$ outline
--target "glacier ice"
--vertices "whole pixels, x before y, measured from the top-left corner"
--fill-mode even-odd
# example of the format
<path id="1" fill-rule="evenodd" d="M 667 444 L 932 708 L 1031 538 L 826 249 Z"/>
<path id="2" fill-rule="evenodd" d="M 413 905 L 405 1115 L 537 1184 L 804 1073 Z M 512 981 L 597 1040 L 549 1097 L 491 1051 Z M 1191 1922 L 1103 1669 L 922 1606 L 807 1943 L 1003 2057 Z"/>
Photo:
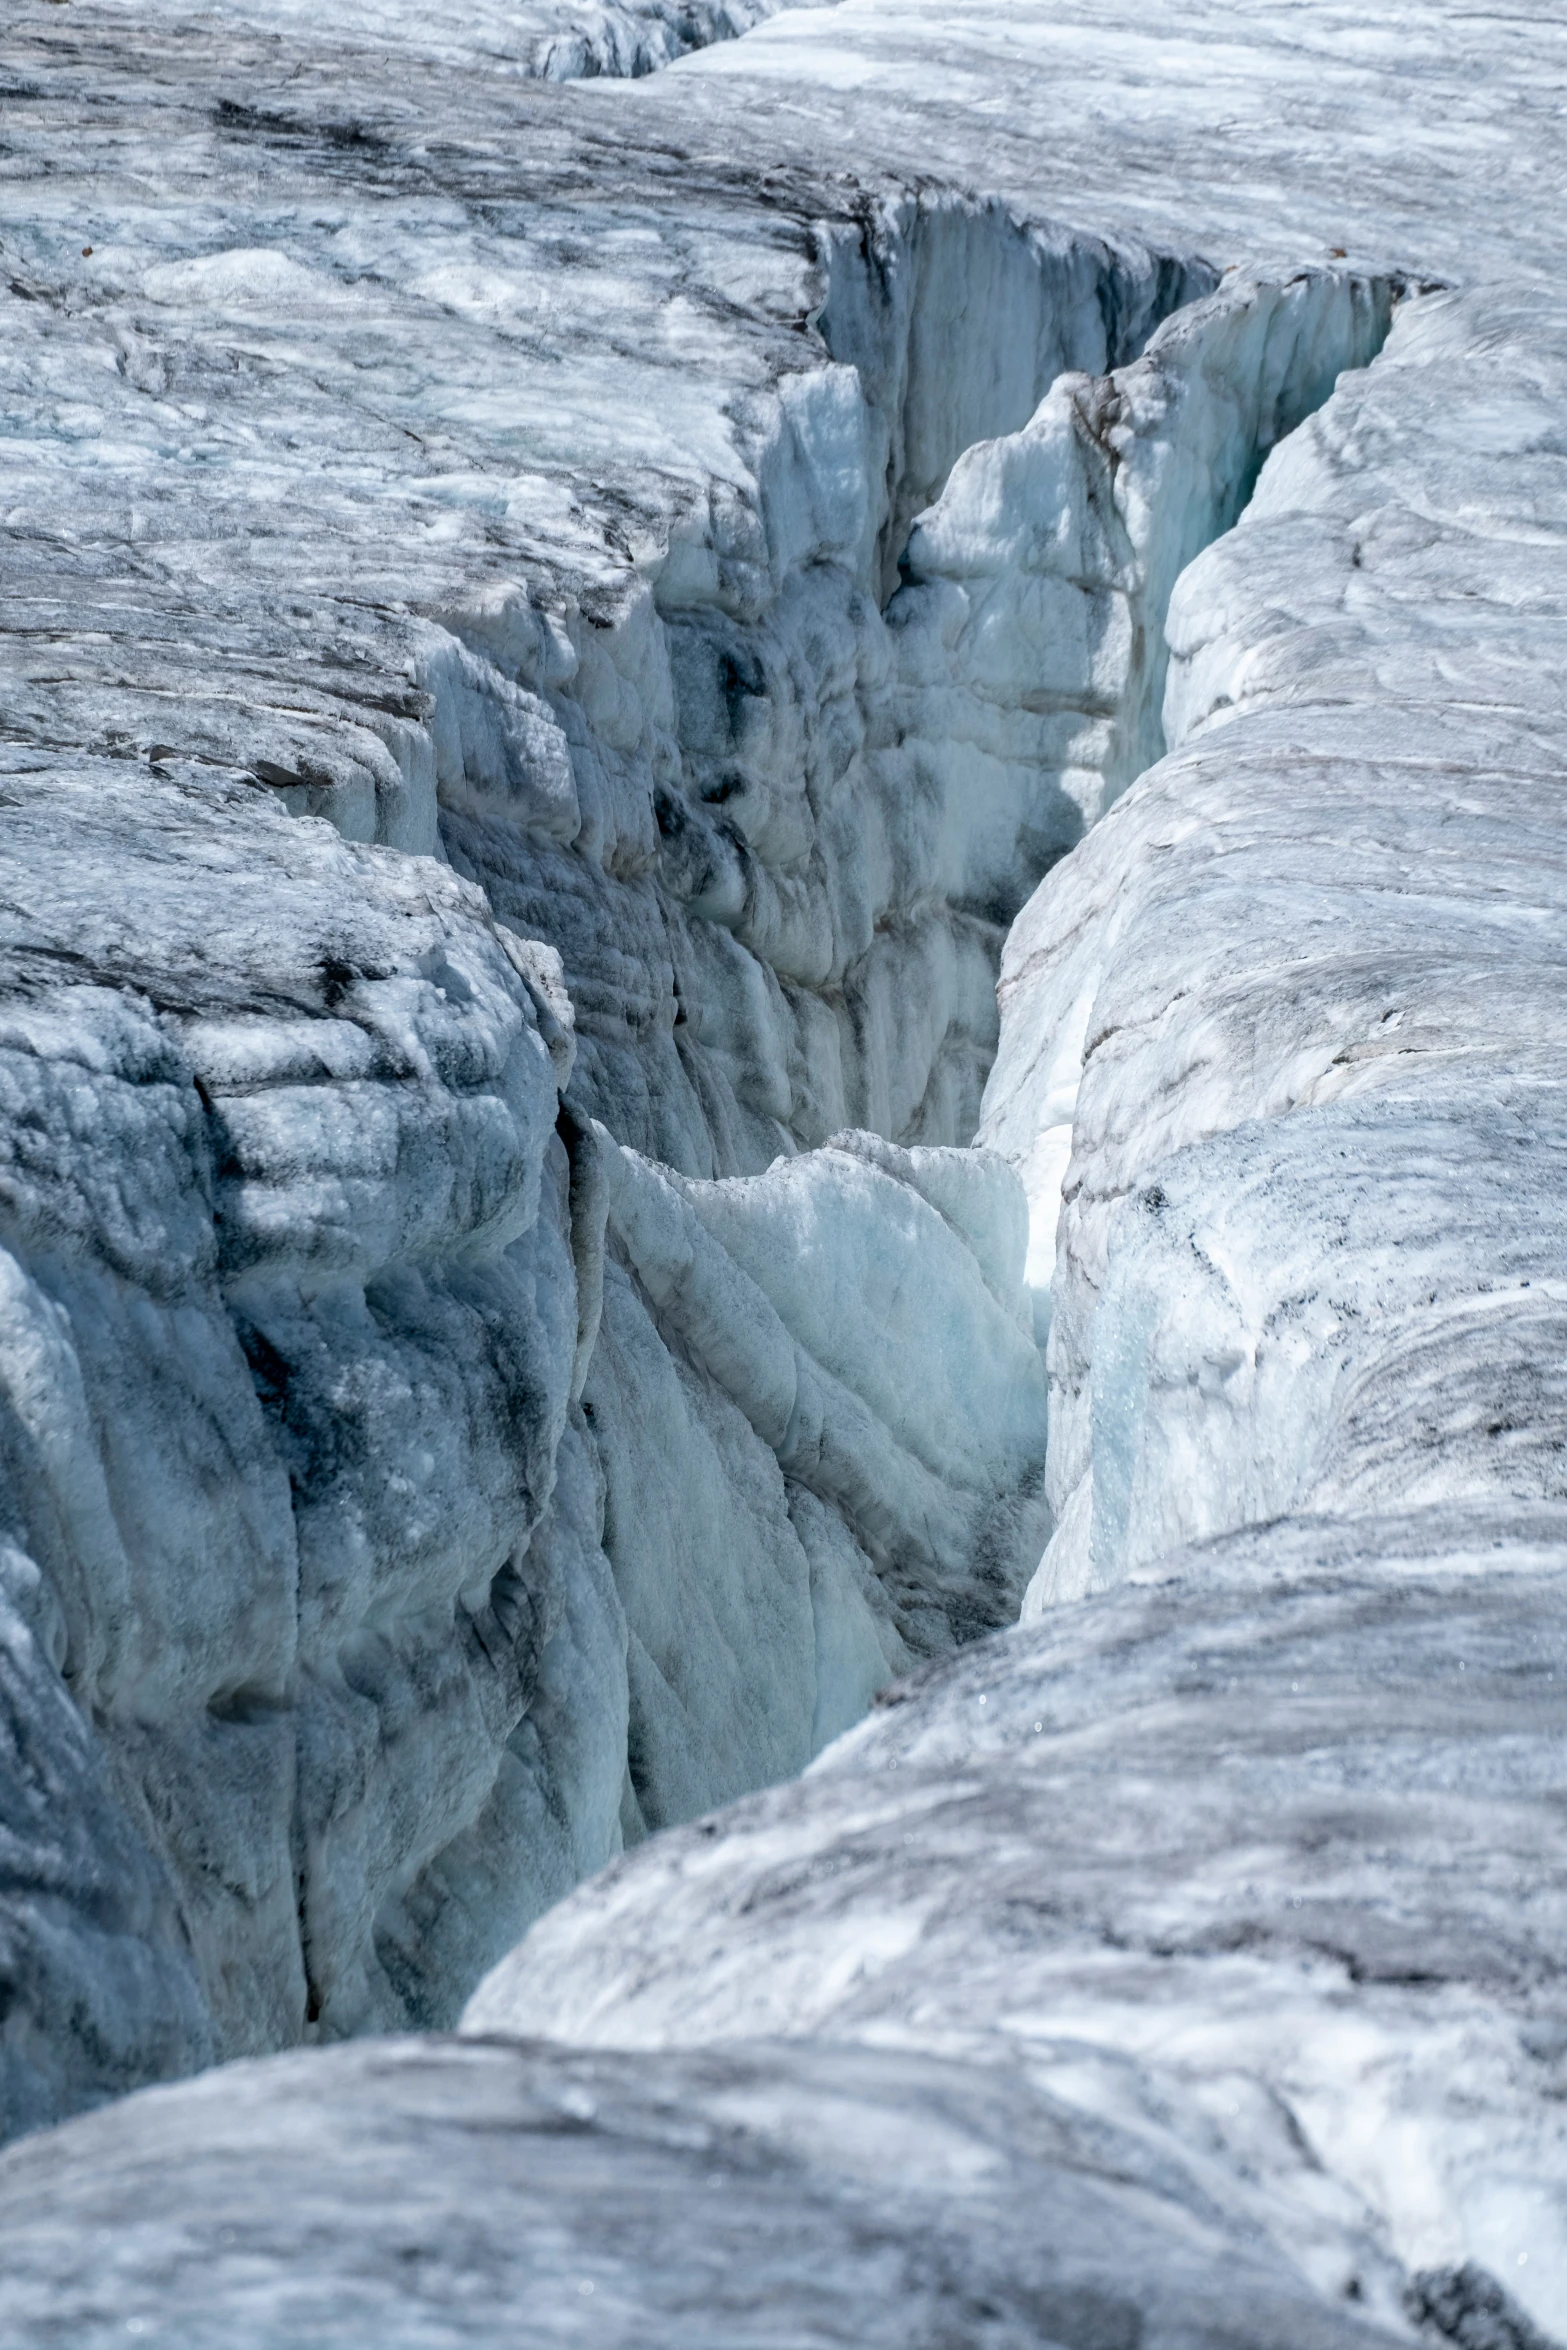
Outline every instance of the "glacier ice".
<path id="1" fill-rule="evenodd" d="M 1383 2350 L 1408 2336 L 1333 2308 L 1262 2241 L 1237 2245 L 1197 2166 L 1144 2157 L 1133 2132 L 1082 2113 L 994 2066 L 810 2042 L 615 2054 L 413 2036 L 236 2065 L 176 2090 L 153 2090 L 0 2158 L 8 2263 L 0 2307 L 30 2337 L 46 2327 L 90 2350 L 171 2324 L 191 2344 L 307 2338 L 322 2345 L 652 2341 L 715 2350 L 780 2342 L 971 2342 L 1028 2350 L 1039 2343 L 1292 2344 L 1303 2350 Z M 156 2221 L 127 2225 L 149 2169 L 165 2191 Z M 300 2177 L 313 2181 L 310 2221 L 301 2226 Z"/>
<path id="2" fill-rule="evenodd" d="M 1399 2330 L 1407 2275 L 1478 2263 L 1556 2325 L 1567 2278 L 1567 2158 L 1554 2100 L 1563 2049 L 1557 1998 L 1563 1887 L 1556 1851 L 1564 1698 L 1560 1507 L 1453 1504 L 1378 1516 L 1305 1515 L 1171 1554 L 1113 1589 L 929 1668 L 796 1782 L 645 1846 L 554 1910 L 474 1998 L 464 2029 L 607 2050 L 719 2052 L 865 2045 L 915 2068 L 932 2055 L 1018 2081 L 1123 2139 L 1124 2173 L 1158 2192 L 1201 2192 L 1237 2244 L 1265 2248 L 1335 2307 Z"/>
<path id="3" fill-rule="evenodd" d="M 788 235 L 753 201 L 748 234 L 762 328 L 721 328 L 670 411 L 665 366 L 644 356 L 646 425 L 617 463 L 644 503 L 635 539 L 592 540 L 574 484 L 612 452 L 592 337 L 551 341 L 549 407 L 516 376 L 537 303 L 581 302 L 578 260 L 471 212 L 471 159 L 360 188 L 325 76 L 346 103 L 373 52 L 320 50 L 310 75 L 232 99 L 219 29 L 181 24 L 176 83 L 205 126 L 162 211 L 127 202 L 55 303 L 49 223 L 35 219 L 12 294 L 17 614 L 8 708 L 21 819 L 9 838 L 40 976 L 70 966 L 143 1035 L 104 1115 L 131 1132 L 156 1066 L 168 1098 L 130 1188 L 106 1140 L 93 1227 L 51 1242 L 73 1183 L 76 998 L 29 1070 L 59 1137 L 13 1251 L 48 1308 L 99 1283 L 115 1223 L 143 1233 L 97 1320 L 63 1305 L 61 1378 L 87 1401 L 48 1405 L 54 1466 L 12 1506 L 12 1538 L 65 1595 L 65 1672 L 123 1782 L 139 1869 L 165 1869 L 205 2011 L 186 2060 L 454 2016 L 471 1985 L 548 1903 L 636 1837 L 801 1767 L 895 1673 L 1008 1620 L 1046 1541 L 1044 1390 L 1014 1177 L 968 1144 L 996 1041 L 995 975 L 1006 923 L 1137 761 L 1102 714 L 1155 690 L 1124 654 L 1168 596 L 1163 506 L 1181 506 L 1184 550 L 1223 527 L 1265 447 L 1383 335 L 1397 278 L 1341 270 L 1217 275 L 1203 260 L 1020 223 L 996 202 L 889 190 L 868 211 L 817 184 Z M 1041 592 L 1080 556 L 1096 578 L 1049 709 L 1032 689 Z M 667 319 L 736 217 L 728 192 L 668 241 L 634 299 Z M 1023 465 L 1043 524 L 1026 551 L 998 516 L 993 474 Z M 195 1561 L 222 1554 L 217 1621 L 174 1625 Z M 94 520 L 111 476 L 140 569 L 127 587 Z M 664 232 L 648 181 L 614 234 L 648 266 Z M 315 213 L 257 212 L 247 174 L 263 154 Z M 449 457 L 421 476 L 389 454 L 440 413 Z M 151 2029 L 128 2014 L 101 2086 L 126 2086 Z M 757 380 L 719 443 L 704 403 L 737 370 Z M 776 350 L 775 314 L 822 322 L 813 365 Z M 108 1532 L 43 1519 L 80 1482 Z M 1105 402 L 1126 408 L 1113 456 L 1098 451 Z M 139 102 L 154 133 L 171 85 L 153 79 Z M 1057 506 L 1076 516 L 1077 553 L 1050 538 Z M 473 477 L 508 481 L 503 525 Z M 567 231 L 570 182 L 541 199 Z"/>
<path id="4" fill-rule="evenodd" d="M 306 0 L 226 0 L 225 18 L 260 35 L 307 32 L 315 43 L 330 42 L 344 51 L 405 52 L 409 58 L 560 81 L 601 76 L 635 77 L 654 73 L 680 56 L 717 41 L 732 40 L 764 19 L 778 0 L 581 0 L 581 5 L 502 5 L 499 0 L 471 1 L 456 19 L 414 14 L 395 0 L 328 0 L 328 6 L 306 5 Z M 181 24 L 178 5 L 161 10 L 173 28 Z"/>
<path id="5" fill-rule="evenodd" d="M 540 1906 L 636 1832 L 798 1767 L 900 1666 L 1012 1613 L 1043 1538 L 1044 1380 L 1022 1309 L 1023 1202 L 1009 1170 L 979 1153 L 893 1147 L 859 1135 L 750 1179 L 682 1181 L 560 1113 L 573 1047 L 557 961 L 511 937 L 448 866 L 366 850 L 238 790 L 151 785 L 105 762 L 68 783 L 16 770 L 8 780 L 8 851 L 31 876 L 29 913 L 12 912 L 8 1103 L 7 1494 L 36 1643 L 93 1723 L 121 1786 L 120 1859 L 182 1917 L 190 2055 L 445 2013 Z M 868 1322 L 824 1311 L 815 1283 L 867 1299 Z M 950 1339 L 959 1350 L 944 1387 L 917 1366 Z M 126 2016 L 127 2050 L 152 2029 Z"/>
<path id="6" fill-rule="evenodd" d="M 1289 5 L 800 10 L 638 9 L 148 8 L 76 0 L 7 29 L 6 519 L 0 1572 L 9 1766 L 0 2081 L 12 2132 L 222 2057 L 253 2061 L 123 2102 L 0 2156 L 0 2317 L 25 2338 L 472 2339 L 1192 2342 L 1538 2339 L 1567 2325 L 1559 2092 L 1560 1314 L 1555 953 L 1563 357 L 1547 187 L 1562 73 L 1542 19 Z"/>

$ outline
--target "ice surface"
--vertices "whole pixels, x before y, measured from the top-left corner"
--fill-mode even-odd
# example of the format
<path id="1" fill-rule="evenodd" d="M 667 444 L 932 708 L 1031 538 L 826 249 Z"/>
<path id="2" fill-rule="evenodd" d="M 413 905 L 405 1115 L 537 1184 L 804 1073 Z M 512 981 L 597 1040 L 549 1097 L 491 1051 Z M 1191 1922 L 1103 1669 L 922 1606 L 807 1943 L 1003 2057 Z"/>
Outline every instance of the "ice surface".
<path id="1" fill-rule="evenodd" d="M 786 12 L 644 79 L 612 80 L 741 21 L 715 12 L 69 5 L 6 27 L 5 263 L 3 1550 L 10 1774 L 2 2081 L 13 2130 L 220 2056 L 447 2020 L 528 1923 L 609 1860 L 489 1978 L 472 2029 L 572 2036 L 600 2053 L 433 2040 L 291 2054 L 91 2116 L 0 2161 L 0 2312 L 23 2339 L 596 2339 L 1306 2342 L 1567 2329 L 1560 2065 L 1561 1254 L 1555 805 L 1562 762 L 1558 27 L 1448 8 L 884 6 Z M 850 1731 L 803 1780 L 616 1859 L 622 1845 L 792 1771 Z"/>
<path id="2" fill-rule="evenodd" d="M 642 1848 L 552 1913 L 474 1998 L 464 2027 L 615 2049 L 744 2049 L 782 2035 L 816 2048 L 851 2042 L 922 2063 L 930 2052 L 1030 2082 L 1090 2125 L 1124 2132 L 1130 2175 L 1191 2179 L 1237 2244 L 1264 2244 L 1334 2304 L 1398 2328 L 1405 2272 L 1480 2263 L 1558 2328 L 1567 2288 L 1567 2139 L 1560 2122 L 1562 1873 L 1557 1849 L 1566 1679 L 1562 1511 L 1492 1503 L 1344 1519 L 1306 1517 L 1167 1558 L 1123 1585 L 932 1668 L 794 1784 Z"/>
<path id="3" fill-rule="evenodd" d="M 1133 233 L 1219 262 L 1320 259 L 1341 248 L 1358 264 L 1547 287 L 1558 280 L 1559 239 L 1549 201 L 1566 65 L 1559 22 L 1533 7 L 1477 11 L 1448 0 L 1398 0 L 1376 9 L 1298 0 L 1255 0 L 1241 13 L 1226 0 L 985 0 L 955 7 L 950 0 L 844 0 L 826 14 L 783 9 L 740 42 L 708 49 L 636 92 L 604 86 L 584 95 L 595 110 L 678 125 L 682 142 L 703 155 L 741 118 L 753 137 L 776 111 L 819 159 L 866 176 L 918 166 L 935 178 L 984 188 L 1030 216 L 1043 211 L 1117 239 Z"/>
<path id="4" fill-rule="evenodd" d="M 583 0 L 563 6 L 538 0 L 471 0 L 459 11 L 411 10 L 398 0 L 226 0 L 210 14 L 264 36 L 303 36 L 380 57 L 401 52 L 414 59 L 560 81 L 601 76 L 630 77 L 652 74 L 682 55 L 717 41 L 732 40 L 769 15 L 780 0 Z M 188 23 L 193 12 L 178 0 L 154 0 L 159 12 L 172 27 Z M 793 5 L 829 5 L 832 0 L 790 0 Z M 134 20 L 144 24 L 147 13 L 137 2 Z"/>
<path id="5" fill-rule="evenodd" d="M 394 2343 L 427 2350 L 510 2341 L 768 2350 L 779 2341 L 883 2346 L 979 2340 L 1000 2350 L 1141 2342 L 1156 2350 L 1287 2342 L 1301 2350 L 1384 2350 L 1401 2336 L 1325 2305 L 1263 2239 L 1236 2243 L 1195 2165 L 1149 2155 L 1132 2132 L 1076 2111 L 1019 2073 L 861 2047 L 743 2045 L 700 2052 L 627 2057 L 411 2037 L 237 2066 L 188 2086 L 153 2092 L 0 2157 L 0 2215 L 7 2255 L 0 2305 L 16 2339 L 69 2341 L 89 2350 L 170 2329 L 194 2350 L 241 2342 Z M 310 2221 L 301 2227 L 299 2180 L 312 2181 Z"/>

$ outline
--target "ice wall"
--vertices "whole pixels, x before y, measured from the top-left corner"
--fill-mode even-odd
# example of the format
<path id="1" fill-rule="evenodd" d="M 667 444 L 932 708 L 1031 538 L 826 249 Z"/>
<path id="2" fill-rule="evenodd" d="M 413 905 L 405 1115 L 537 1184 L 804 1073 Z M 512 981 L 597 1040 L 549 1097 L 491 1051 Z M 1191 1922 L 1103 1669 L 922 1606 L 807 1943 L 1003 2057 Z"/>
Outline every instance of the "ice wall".
<path id="1" fill-rule="evenodd" d="M 1232 520 L 1268 447 L 1381 343 L 1397 283 L 1344 271 L 1298 271 L 1285 283 L 1236 272 L 1207 300 L 1211 272 L 1023 234 L 998 208 L 904 203 L 830 244 L 818 299 L 838 365 L 788 379 L 755 418 L 755 511 L 730 501 L 679 526 L 653 584 L 596 628 L 576 613 L 552 623 L 504 596 L 451 621 L 467 643 L 425 657 L 444 840 L 508 922 L 559 947 L 578 1014 L 580 1100 L 624 1141 L 690 1174 L 746 1172 L 852 1124 L 904 1141 L 967 1142 L 997 1038 L 994 983 L 1005 928 L 1042 875 L 1158 748 L 1164 609 L 1177 570 Z M 1158 328 L 1172 300 L 1200 297 Z"/>
<path id="2" fill-rule="evenodd" d="M 11 2121 L 145 2074 L 151 2032 L 164 2064 L 297 2036 L 309 2017 L 362 2005 L 367 1933 L 391 1874 L 444 1838 L 494 1774 L 494 1747 L 525 1707 L 535 1657 L 526 1643 L 496 1660 L 473 1630 L 549 1502 L 566 1412 L 574 1295 L 552 1061 L 540 1027 L 549 958 L 499 932 L 475 892 L 438 863 L 362 851 L 241 791 L 159 789 L 107 762 L 66 782 L 16 769 L 6 778 L 8 846 L 30 878 L 7 914 L 5 1461 L 13 1598 L 52 1688 L 18 1670 L 11 1735 L 21 1756 L 55 1752 L 63 1692 L 90 1726 L 104 1835 L 90 1858 L 69 1859 L 82 1830 L 65 1808 L 41 1804 L 28 1823 L 29 1864 L 9 1912 L 17 1985 L 81 1968 L 98 1926 L 94 1871 L 165 1924 L 148 1935 L 183 1988 L 161 1988 L 151 1958 L 101 1982 L 98 2015 L 43 2046 L 25 1998 L 9 2009 L 5 2045 L 30 2076 Z"/>
<path id="3" fill-rule="evenodd" d="M 1004 1035 L 982 1133 L 1027 1172 L 1036 1253 L 1060 1233 L 1052 1346 L 1051 1498 L 1060 1520 L 1039 1593 L 1093 1589 L 1180 1540 L 1303 1507 L 1357 1509 L 1484 1495 L 1553 1496 L 1552 1315 L 1560 1244 L 1554 1205 L 1555 856 L 1535 809 L 1554 734 L 1553 606 L 1534 583 L 1550 490 L 1526 462 L 1553 396 L 1558 355 L 1504 297 L 1433 295 L 1402 311 L 1386 352 L 1271 459 L 1240 526 L 1186 572 L 1172 604 L 1168 720 L 1180 746 L 1042 889 L 1013 932 L 1002 980 Z M 1489 370 L 1502 349 L 1518 372 L 1517 408 L 1495 410 Z M 1042 1150 L 1036 1137 L 1071 1120 L 1071 1162 Z"/>
<path id="4" fill-rule="evenodd" d="M 436 862 L 360 848 L 241 793 L 152 788 L 103 766 L 67 797 L 57 779 L 8 778 L 10 843 L 34 874 L 30 917 L 12 916 L 7 1145 L 7 1586 L 16 1621 L 11 1736 L 28 1772 L 49 1772 L 22 1813 L 29 1862 L 12 1901 L 11 2122 L 209 2055 L 443 2010 L 536 1911 L 619 1846 L 622 1822 L 679 1815 L 803 1762 L 898 1665 L 1004 1613 L 1041 1538 L 1043 1378 L 1019 1315 L 1023 1212 L 1008 1170 L 965 1153 L 895 1153 L 865 1137 L 737 1187 L 672 1182 L 559 1113 L 571 1061 L 570 1010 L 548 950 L 499 928 L 476 891 Z M 971 1397 L 909 1376 L 933 1316 L 986 1366 Z M 58 2019 L 91 1986 L 93 2028 Z M 850 1306 L 824 1319 L 814 1279 Z"/>
<path id="5" fill-rule="evenodd" d="M 453 612 L 418 664 L 435 709 L 426 731 L 446 846 L 458 868 L 483 883 L 503 920 L 560 948 L 579 1023 L 578 1098 L 623 1141 L 693 1176 L 747 1173 L 847 1126 L 937 1145 L 971 1139 L 995 1039 L 994 976 L 1005 925 L 1071 831 L 1018 823 L 1026 782 L 995 807 L 965 766 L 944 775 L 920 768 L 921 728 L 949 717 L 912 706 L 897 579 L 912 514 L 938 492 L 964 447 L 1023 425 L 1063 369 L 1102 371 L 1133 355 L 1168 307 L 1212 282 L 1203 265 L 1020 229 L 1001 207 L 937 198 L 869 206 L 854 228 L 823 227 L 810 295 L 835 364 L 802 369 L 745 405 L 748 479 L 735 490 L 718 484 L 669 531 L 667 550 L 593 609 L 541 613 L 522 589 Z"/>

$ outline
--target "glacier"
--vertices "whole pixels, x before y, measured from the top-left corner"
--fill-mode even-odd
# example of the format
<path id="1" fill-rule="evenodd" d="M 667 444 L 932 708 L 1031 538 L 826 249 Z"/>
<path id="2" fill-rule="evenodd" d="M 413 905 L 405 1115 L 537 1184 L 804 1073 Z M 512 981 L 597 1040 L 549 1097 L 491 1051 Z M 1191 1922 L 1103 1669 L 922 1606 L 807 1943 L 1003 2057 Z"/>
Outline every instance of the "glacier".
<path id="1" fill-rule="evenodd" d="M 6 28 L 3 1152 L 4 1967 L 0 2328 L 12 2340 L 381 2341 L 1541 2342 L 1567 2332 L 1560 1944 L 1561 1301 L 1555 1004 L 1564 372 L 1549 193 L 1565 78 L 1557 30 L 1537 14 L 1208 5 L 514 10 L 67 0 Z"/>

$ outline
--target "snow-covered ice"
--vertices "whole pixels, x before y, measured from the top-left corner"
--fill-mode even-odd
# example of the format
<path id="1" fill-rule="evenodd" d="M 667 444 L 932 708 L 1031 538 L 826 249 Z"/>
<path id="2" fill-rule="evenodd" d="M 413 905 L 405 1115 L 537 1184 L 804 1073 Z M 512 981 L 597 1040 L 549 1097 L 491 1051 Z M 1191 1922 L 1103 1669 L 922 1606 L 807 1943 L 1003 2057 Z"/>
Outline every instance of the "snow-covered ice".
<path id="1" fill-rule="evenodd" d="M 43 0 L 5 27 L 0 1258 L 0 1646 L 7 1754 L 0 2093 L 11 2133 L 227 2057 L 252 2061 L 92 2113 L 0 2156 L 0 2331 L 17 2340 L 810 2342 L 1508 2343 L 1567 2333 L 1559 1825 L 1564 1547 L 1558 837 L 1567 339 L 1555 204 L 1567 50 L 1543 13 L 1180 3 L 480 8 Z"/>

